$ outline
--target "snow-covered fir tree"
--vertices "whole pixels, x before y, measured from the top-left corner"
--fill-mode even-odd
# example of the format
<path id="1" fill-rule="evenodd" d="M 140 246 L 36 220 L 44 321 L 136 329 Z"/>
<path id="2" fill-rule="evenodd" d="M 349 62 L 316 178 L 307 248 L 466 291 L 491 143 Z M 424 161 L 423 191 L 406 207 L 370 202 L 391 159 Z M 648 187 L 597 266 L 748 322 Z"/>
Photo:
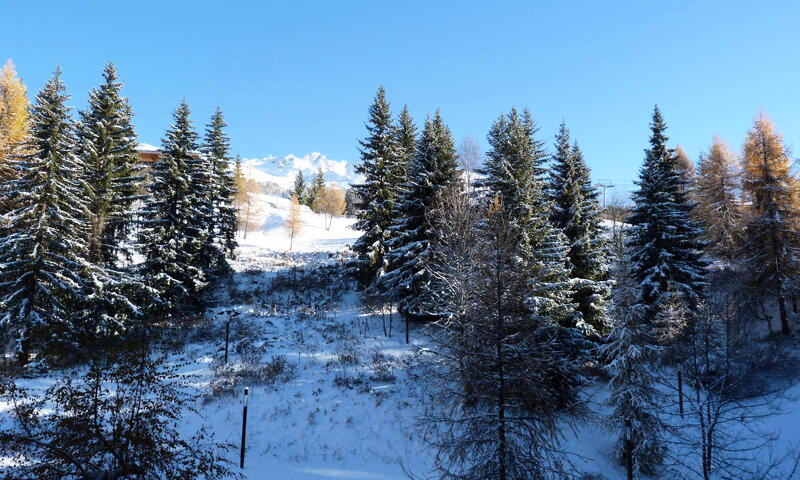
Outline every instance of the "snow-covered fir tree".
<path id="1" fill-rule="evenodd" d="M 674 293 L 680 294 L 688 305 L 694 304 L 702 298 L 705 287 L 706 263 L 701 257 L 705 244 L 699 240 L 702 230 L 699 224 L 692 219 L 691 212 L 694 205 L 689 201 L 685 182 L 675 167 L 675 153 L 667 147 L 666 125 L 659 109 L 655 106 L 651 126 L 650 148 L 645 150 L 645 159 L 637 182 L 638 188 L 632 195 L 634 206 L 628 221 L 631 225 L 628 242 L 631 258 L 631 273 L 640 285 L 639 301 L 647 307 L 649 317 L 656 312 L 658 306 Z"/>
<path id="2" fill-rule="evenodd" d="M 353 245 L 353 249 L 357 255 L 357 273 L 362 284 L 371 284 L 386 268 L 385 254 L 388 250 L 387 242 L 390 237 L 389 226 L 393 223 L 401 179 L 397 175 L 400 150 L 397 140 L 396 129 L 393 123 L 389 103 L 386 98 L 385 90 L 380 87 L 372 104 L 369 109 L 369 118 L 367 124 L 368 136 L 361 142 L 361 163 L 356 166 L 356 172 L 364 177 L 364 182 L 353 186 L 354 193 L 361 201 L 356 216 L 355 228 L 363 233 Z"/>
<path id="3" fill-rule="evenodd" d="M 586 334 L 595 337 L 607 334 L 609 327 L 609 320 L 605 306 L 612 291 L 607 261 L 608 251 L 603 236 L 598 193 L 592 184 L 588 167 L 577 144 L 570 146 L 570 134 L 563 122 L 556 137 L 555 151 L 553 155 L 547 190 L 551 206 L 551 222 L 566 236 L 569 246 L 568 257 L 574 290 L 573 299 L 581 316 L 583 328 Z"/>
<path id="4" fill-rule="evenodd" d="M 301 203 L 305 203 L 305 196 L 307 189 L 306 182 L 302 170 L 299 170 L 295 177 L 293 186 L 292 193 Z"/>
<path id="5" fill-rule="evenodd" d="M 83 258 L 86 254 L 84 213 L 86 204 L 78 181 L 82 168 L 75 152 L 76 140 L 66 104 L 67 99 L 59 68 L 38 94 L 31 109 L 30 131 L 18 156 L 13 157 L 11 166 L 18 177 L 2 183 L 0 192 L 6 204 L 14 207 L 0 218 L 0 326 L 2 333 L 15 339 L 20 361 L 26 361 L 33 350 L 47 348 L 50 340 L 67 332 L 71 327 L 75 313 L 84 299 Z"/>
<path id="6" fill-rule="evenodd" d="M 580 327 L 580 317 L 572 300 L 573 293 L 570 280 L 567 259 L 568 247 L 566 239 L 560 231 L 553 227 L 549 219 L 550 211 L 545 195 L 542 165 L 547 155 L 542 142 L 533 138 L 536 127 L 528 111 L 520 115 L 515 108 L 508 115 L 501 115 L 491 128 L 488 139 L 491 147 L 484 166 L 479 172 L 484 176 L 476 182 L 478 191 L 490 198 L 499 197 L 508 213 L 510 220 L 520 235 L 520 256 L 527 264 L 529 283 L 528 291 L 531 313 L 545 323 L 556 322 L 568 327 Z"/>
<path id="7" fill-rule="evenodd" d="M 437 451 L 433 468 L 442 478 L 472 480 L 495 479 L 512 480 L 572 478 L 561 450 L 558 429 L 569 422 L 569 408 L 575 400 L 573 386 L 579 381 L 565 348 L 553 326 L 533 321 L 526 307 L 528 300 L 527 265 L 520 256 L 521 232 L 498 196 L 482 209 L 479 219 L 472 214 L 473 208 L 456 193 L 444 201 L 448 208 L 437 213 L 436 223 L 444 242 L 436 244 L 436 276 L 446 287 L 447 294 L 439 297 L 444 311 L 432 336 L 435 367 L 430 370 L 433 383 L 438 389 L 436 396 L 446 409 L 441 414 L 424 417 L 422 421 L 430 428 L 428 438 Z"/>
<path id="8" fill-rule="evenodd" d="M 606 343 L 600 347 L 599 354 L 606 363 L 605 368 L 610 377 L 609 384 L 610 394 L 608 401 L 613 410 L 608 419 L 609 427 L 619 435 L 615 447 L 617 460 L 625 466 L 630 458 L 634 470 L 646 475 L 652 475 L 663 461 L 666 450 L 663 434 L 665 427 L 658 414 L 660 401 L 653 373 L 659 347 L 654 346 L 655 341 L 650 334 L 650 327 L 645 320 L 646 307 L 638 302 L 638 287 L 630 275 L 629 266 L 624 258 L 619 260 L 612 312 L 614 319 L 614 324 Z"/>
<path id="9" fill-rule="evenodd" d="M 173 114 L 174 123 L 167 132 L 162 142 L 162 156 L 152 167 L 151 182 L 148 186 L 149 197 L 141 213 L 143 224 L 140 241 L 144 260 L 141 270 L 148 285 L 158 293 L 158 298 L 151 309 L 171 314 L 183 305 L 188 295 L 201 291 L 207 284 L 207 277 L 204 269 L 206 260 L 200 261 L 206 242 L 206 230 L 198 224 L 200 219 L 206 218 L 204 201 L 198 197 L 204 195 L 204 191 L 193 190 L 194 182 L 191 175 L 199 173 L 197 135 L 189 118 L 190 110 L 184 101 Z"/>
<path id="10" fill-rule="evenodd" d="M 210 169 L 212 187 L 211 192 L 211 204 L 213 211 L 208 229 L 213 245 L 220 255 L 217 261 L 217 266 L 224 270 L 227 265 L 224 256 L 232 258 L 237 245 L 236 234 L 238 228 L 236 214 L 236 208 L 233 204 L 233 200 L 236 194 L 236 180 L 230 165 L 230 139 L 225 130 L 227 126 L 222 111 L 218 108 L 213 115 L 210 122 L 207 126 L 201 150 L 204 155 Z"/>
<path id="11" fill-rule="evenodd" d="M 306 192 L 302 198 L 302 203 L 303 203 L 311 208 L 318 196 L 322 191 L 325 187 L 326 183 L 322 167 L 321 165 L 318 171 L 308 188 Z"/>
<path id="12" fill-rule="evenodd" d="M 387 290 L 398 302 L 398 309 L 405 317 L 418 319 L 427 318 L 436 313 L 430 310 L 431 287 L 428 267 L 432 234 L 427 216 L 434 200 L 440 191 L 457 181 L 457 154 L 452 136 L 438 109 L 433 117 L 427 119 L 408 169 L 408 179 L 404 185 L 397 207 L 398 218 L 391 227 L 390 250 L 387 255 L 389 272 L 380 279 L 379 286 Z"/>
<path id="13" fill-rule="evenodd" d="M 414 157 L 417 143 L 417 129 L 407 105 L 404 106 L 397 118 L 396 132 L 400 158 L 398 162 L 398 175 L 402 178 L 406 177 L 410 165 Z"/>
<path id="14" fill-rule="evenodd" d="M 80 113 L 80 121 L 77 126 L 78 152 L 83 168 L 81 174 L 89 214 L 88 247 L 88 258 L 92 263 L 113 266 L 124 260 L 130 260 L 132 253 L 128 237 L 131 233 L 134 220 L 134 204 L 142 177 L 139 170 L 139 159 L 136 149 L 136 137 L 132 123 L 132 112 L 127 99 L 121 96 L 122 84 L 119 80 L 113 63 L 108 63 L 103 72 L 104 83 L 90 92 L 88 109 Z"/>

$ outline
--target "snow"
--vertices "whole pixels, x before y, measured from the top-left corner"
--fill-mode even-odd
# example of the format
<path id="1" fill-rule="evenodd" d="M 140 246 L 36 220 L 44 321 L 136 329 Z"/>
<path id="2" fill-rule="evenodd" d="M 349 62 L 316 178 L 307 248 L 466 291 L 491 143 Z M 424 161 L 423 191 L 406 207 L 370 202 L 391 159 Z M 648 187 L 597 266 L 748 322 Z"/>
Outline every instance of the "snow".
<path id="1" fill-rule="evenodd" d="M 343 160 L 332 160 L 317 151 L 300 157 L 291 154 L 281 157 L 269 156 L 261 158 L 242 159 L 243 171 L 260 183 L 269 183 L 276 184 L 285 189 L 291 188 L 298 172 L 302 171 L 307 181 L 311 181 L 321 168 L 327 182 L 343 187 L 360 182 L 362 178 L 356 174 L 351 163 Z"/>
<path id="2" fill-rule="evenodd" d="M 146 143 L 138 143 L 137 146 L 136 150 L 139 152 L 146 153 L 158 153 L 160 150 L 160 148 Z"/>
<path id="3" fill-rule="evenodd" d="M 233 341 L 240 339 L 235 333 L 246 326 L 260 345 L 265 345 L 262 362 L 283 354 L 296 373 L 289 381 L 270 384 L 250 383 L 246 458 L 243 472 L 245 479 L 320 480 L 399 480 L 407 478 L 404 469 L 422 478 L 430 472 L 433 452 L 421 442 L 416 420 L 427 406 L 422 386 L 425 374 L 414 367 L 417 349 L 428 345 L 423 333 L 412 327 L 410 345 L 405 344 L 404 329 L 398 316 L 394 315 L 391 335 L 383 335 L 388 318 L 366 312 L 353 285 L 340 275 L 325 281 L 325 272 L 347 258 L 347 247 L 358 237 L 353 218 L 337 217 L 328 231 L 323 217 L 302 206 L 303 230 L 288 253 L 289 237 L 283 226 L 289 212 L 289 199 L 258 194 L 259 228 L 240 240 L 232 284 L 215 292 L 206 316 L 214 321 L 215 335 L 189 342 L 171 357 L 201 398 L 194 406 L 200 415 L 187 410 L 181 428 L 187 435 L 208 426 L 219 441 L 232 443 L 237 449 L 225 453 L 238 472 L 243 383 L 236 386 L 234 394 L 210 394 L 214 365 L 221 357 L 224 320 L 231 318 Z M 601 381 L 587 387 L 586 400 L 593 415 L 578 424 L 576 431 L 565 429 L 564 449 L 580 470 L 603 475 L 608 480 L 625 477 L 622 468 L 611 459 L 615 435 L 599 426 L 608 409 L 604 403 L 609 391 Z M 800 409 L 794 408 L 800 386 L 795 386 L 788 394 L 781 414 L 764 420 L 763 428 L 783 431 L 782 445 L 800 441 Z M 277 278 L 287 278 L 295 267 L 300 274 L 308 268 L 310 281 L 319 280 L 320 284 L 287 291 L 269 291 Z M 52 383 L 53 377 L 21 379 L 25 387 L 41 391 Z M 242 360 L 232 345 L 231 362 L 236 364 Z M 382 364 L 391 370 L 391 375 L 378 375 Z M 350 354 L 358 361 L 346 361 Z M 0 413 L 9 406 L 0 404 Z"/>
<path id="4" fill-rule="evenodd" d="M 255 194 L 255 209 L 260 214 L 259 229 L 253 232 L 248 232 L 246 238 L 239 238 L 240 250 L 245 257 L 255 257 L 263 250 L 284 252 L 289 250 L 290 238 L 284 226 L 288 216 L 290 199 L 269 195 Z M 359 233 L 351 227 L 357 220 L 347 217 L 334 217 L 330 229 L 326 229 L 326 220 L 323 215 L 313 213 L 309 207 L 302 205 L 301 210 L 302 226 L 292 245 L 292 252 L 312 252 L 316 251 L 335 252 L 344 250 L 358 238 Z"/>

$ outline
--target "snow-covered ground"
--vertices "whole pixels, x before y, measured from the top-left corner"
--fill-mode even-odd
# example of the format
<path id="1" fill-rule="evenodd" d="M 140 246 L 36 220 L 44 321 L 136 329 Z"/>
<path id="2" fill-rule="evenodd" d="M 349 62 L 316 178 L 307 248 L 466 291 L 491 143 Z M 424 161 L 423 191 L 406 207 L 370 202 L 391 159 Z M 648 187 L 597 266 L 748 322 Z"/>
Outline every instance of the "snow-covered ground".
<path id="1" fill-rule="evenodd" d="M 331 228 L 326 230 L 324 218 L 302 207 L 303 228 L 289 253 L 289 235 L 283 226 L 289 211 L 288 199 L 263 195 L 257 197 L 260 214 L 259 227 L 241 239 L 231 284 L 222 285 L 210 295 L 209 324 L 187 339 L 184 347 L 172 356 L 199 399 L 195 406 L 199 414 L 187 411 L 181 427 L 188 435 L 206 425 L 219 441 L 240 444 L 243 388 L 250 387 L 246 458 L 243 473 L 247 479 L 323 480 L 327 479 L 398 480 L 407 478 L 404 469 L 423 478 L 430 470 L 433 452 L 421 442 L 415 420 L 425 410 L 424 375 L 417 363 L 418 348 L 426 345 L 422 331 L 412 328 L 409 346 L 399 317 L 371 313 L 363 306 L 359 294 L 340 268 L 349 255 L 347 248 L 359 235 L 351 227 L 354 219 L 334 218 Z M 610 480 L 624 477 L 624 472 L 611 458 L 615 436 L 599 427 L 607 391 L 601 382 L 586 388 L 586 401 L 595 414 L 578 424 L 575 431 L 565 429 L 564 448 L 579 469 Z M 782 413 L 764 421 L 762 428 L 781 432 L 781 446 L 800 442 L 800 412 L 793 407 L 800 386 L 793 387 L 782 404 Z M 231 320 L 230 363 L 222 366 L 225 321 Z M 27 386 L 39 390 L 52 383 L 51 377 L 25 380 Z M 238 449 L 225 453 L 228 458 L 238 467 Z"/>

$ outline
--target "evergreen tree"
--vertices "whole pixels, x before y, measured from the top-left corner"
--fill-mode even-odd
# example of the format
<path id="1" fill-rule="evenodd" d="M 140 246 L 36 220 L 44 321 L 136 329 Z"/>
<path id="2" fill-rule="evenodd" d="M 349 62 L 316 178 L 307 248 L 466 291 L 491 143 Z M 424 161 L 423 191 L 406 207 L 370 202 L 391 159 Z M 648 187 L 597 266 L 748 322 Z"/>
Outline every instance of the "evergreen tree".
<path id="1" fill-rule="evenodd" d="M 217 266 L 223 270 L 227 269 L 226 255 L 232 258 L 237 245 L 236 236 L 237 227 L 236 208 L 233 204 L 237 189 L 236 178 L 230 167 L 230 139 L 225 131 L 226 125 L 222 111 L 218 108 L 213 115 L 210 122 L 206 128 L 202 151 L 209 163 L 212 187 L 211 192 L 211 206 L 213 213 L 208 229 L 213 246 L 217 252 Z"/>
<path id="2" fill-rule="evenodd" d="M 507 115 L 501 115 L 491 128 L 488 139 L 491 149 L 488 153 L 484 168 L 478 171 L 484 176 L 476 182 L 478 191 L 501 199 L 511 221 L 520 234 L 520 256 L 527 265 L 529 279 L 529 303 L 532 315 L 544 323 L 556 322 L 568 327 L 577 327 L 580 319 L 573 302 L 567 260 L 568 247 L 564 235 L 551 226 L 549 205 L 545 198 L 542 163 L 547 155 L 541 142 L 533 138 L 536 128 L 529 112 L 519 115 L 515 108 Z"/>
<path id="3" fill-rule="evenodd" d="M 700 156 L 695 195 L 698 203 L 694 213 L 704 225 L 705 229 L 703 240 L 707 241 L 711 250 L 718 255 L 731 260 L 737 248 L 741 245 L 743 214 L 738 195 L 740 188 L 740 174 L 735 156 L 720 139 L 716 138 L 708 153 Z"/>
<path id="4" fill-rule="evenodd" d="M 396 129 L 397 141 L 399 148 L 400 158 L 397 164 L 398 168 L 397 174 L 401 182 L 407 181 L 408 169 L 414 157 L 417 144 L 417 130 L 407 105 L 405 104 L 398 117 Z"/>
<path id="5" fill-rule="evenodd" d="M 774 295 L 778 303 L 782 334 L 789 335 L 791 331 L 787 315 L 785 301 L 786 292 L 797 279 L 797 273 L 800 269 L 798 254 L 800 250 L 800 234 L 797 229 L 800 216 L 797 205 L 797 179 L 791 172 L 791 160 L 786 152 L 781 135 L 775 131 L 773 124 L 766 116 L 762 115 L 755 119 L 753 127 L 748 133 L 744 148 L 744 176 L 743 187 L 750 200 L 751 208 L 751 217 L 746 226 L 744 243 L 739 252 L 754 282 L 762 292 Z"/>
<path id="6" fill-rule="evenodd" d="M 601 222 L 597 189 L 592 185 L 589 170 L 577 145 L 570 146 L 569 132 L 566 125 L 562 122 L 556 141 L 547 188 L 551 204 L 551 221 L 565 236 L 569 245 L 568 258 L 571 269 L 570 275 L 575 289 L 573 299 L 581 316 L 580 324 L 585 333 L 592 336 L 604 335 L 608 332 L 609 322 L 606 310 L 606 303 L 610 293 L 608 266 L 606 260 L 608 253 L 603 236 L 603 228 Z"/>
<path id="7" fill-rule="evenodd" d="M 647 307 L 647 318 L 652 318 L 658 307 L 673 294 L 680 294 L 689 306 L 696 304 L 702 297 L 706 283 L 704 278 L 707 265 L 701 257 L 705 244 L 698 239 L 703 230 L 689 216 L 694 205 L 688 200 L 684 181 L 675 168 L 675 154 L 667 146 L 666 125 L 659 109 L 655 107 L 652 119 L 650 144 L 637 182 L 638 188 L 632 195 L 635 204 L 628 221 L 632 225 L 628 242 L 632 261 L 631 272 L 640 285 L 640 301 Z"/>
<path id="8" fill-rule="evenodd" d="M 651 327 L 645 323 L 646 307 L 638 302 L 638 289 L 630 275 L 628 264 L 622 259 L 619 264 L 613 306 L 614 325 L 606 343 L 600 347 L 600 356 L 607 362 L 605 368 L 610 376 L 609 384 L 610 392 L 608 402 L 613 408 L 608 425 L 620 434 L 615 446 L 617 458 L 622 465 L 630 460 L 632 469 L 646 475 L 652 475 L 663 461 L 666 450 L 663 438 L 664 426 L 657 414 L 660 403 L 652 372 L 659 349 L 653 346 L 655 341 L 650 334 Z"/>
<path id="9" fill-rule="evenodd" d="M 306 195 L 304 201 L 307 206 L 312 207 L 316 200 L 318 196 L 322 191 L 325 187 L 326 182 L 325 181 L 324 175 L 321 165 L 317 174 L 309 187 Z"/>
<path id="10" fill-rule="evenodd" d="M 132 112 L 127 100 L 119 94 L 122 87 L 113 64 L 109 63 L 103 72 L 104 83 L 90 92 L 88 109 L 80 113 L 80 121 L 77 128 L 78 142 L 78 152 L 83 168 L 84 194 L 87 202 L 89 226 L 88 235 L 88 260 L 97 265 L 115 266 L 122 259 L 130 260 L 132 253 L 126 241 L 132 230 L 133 208 L 141 178 L 137 176 L 139 159 L 136 149 L 136 136 L 131 122 Z"/>
<path id="11" fill-rule="evenodd" d="M 436 243 L 436 277 L 447 288 L 440 298 L 445 314 L 438 319 L 432 337 L 435 347 L 430 351 L 438 360 L 428 373 L 440 389 L 437 399 L 448 407 L 446 414 L 422 417 L 433 433 L 429 437 L 437 451 L 434 467 L 442 478 L 473 480 L 552 479 L 573 478 L 566 470 L 558 429 L 569 421 L 565 405 L 574 401 L 571 388 L 577 381 L 574 369 L 553 327 L 533 321 L 527 310 L 529 285 L 526 263 L 519 260 L 521 233 L 498 197 L 476 218 L 468 202 L 457 198 L 450 190 L 451 197 L 441 199 L 450 206 L 437 212 L 436 224 L 443 243 Z"/>
<path id="12" fill-rule="evenodd" d="M 424 318 L 435 314 L 430 308 L 431 289 L 428 267 L 432 234 L 428 218 L 429 210 L 440 191 L 457 181 L 457 156 L 452 136 L 438 109 L 433 118 L 427 118 L 408 172 L 408 179 L 404 185 L 398 204 L 398 218 L 390 228 L 392 238 L 389 244 L 391 248 L 387 256 L 390 271 L 380 280 L 380 286 L 388 291 L 399 300 L 398 309 L 406 318 Z"/>
<path id="13" fill-rule="evenodd" d="M 206 239 L 206 231 L 197 224 L 207 216 L 197 197 L 205 194 L 204 190 L 193 190 L 194 181 L 191 176 L 201 173 L 197 160 L 197 135 L 189 118 L 190 110 L 184 101 L 173 114 L 174 122 L 162 141 L 162 154 L 160 160 L 154 164 L 151 174 L 152 182 L 148 185 L 149 197 L 142 212 L 143 224 L 141 235 L 141 246 L 144 259 L 141 270 L 149 286 L 158 292 L 158 303 L 151 307 L 170 315 L 183 305 L 189 294 L 200 292 L 208 283 L 203 263 L 197 258 L 202 254 Z"/>
<path id="14" fill-rule="evenodd" d="M 293 190 L 293 196 L 297 198 L 299 202 L 305 204 L 305 197 L 307 189 L 306 183 L 304 177 L 302 170 L 299 170 L 295 178 Z"/>
<path id="15" fill-rule="evenodd" d="M 0 191 L 5 203 L 15 207 L 0 219 L 0 325 L 4 334 L 15 337 L 21 361 L 26 361 L 32 349 L 46 347 L 48 342 L 69 330 L 77 307 L 84 298 L 83 263 L 80 259 L 86 255 L 84 211 L 86 207 L 78 181 L 81 167 L 75 152 L 76 140 L 66 104 L 68 98 L 58 69 L 54 74 L 37 96 L 31 111 L 30 131 L 19 156 L 14 157 L 12 164 L 16 177 L 3 183 Z"/>
<path id="16" fill-rule="evenodd" d="M 386 266 L 384 257 L 388 249 L 387 243 L 390 237 L 389 227 L 393 222 L 396 211 L 396 204 L 400 186 L 397 177 L 399 150 L 395 127 L 392 122 L 390 106 L 386 98 L 384 88 L 380 87 L 369 110 L 369 119 L 367 125 L 368 135 L 361 143 L 361 164 L 356 167 L 356 172 L 364 177 L 364 182 L 353 186 L 354 194 L 362 200 L 357 215 L 356 229 L 363 232 L 359 239 L 354 243 L 353 248 L 357 255 L 357 268 L 361 284 L 369 284 L 385 270 Z"/>

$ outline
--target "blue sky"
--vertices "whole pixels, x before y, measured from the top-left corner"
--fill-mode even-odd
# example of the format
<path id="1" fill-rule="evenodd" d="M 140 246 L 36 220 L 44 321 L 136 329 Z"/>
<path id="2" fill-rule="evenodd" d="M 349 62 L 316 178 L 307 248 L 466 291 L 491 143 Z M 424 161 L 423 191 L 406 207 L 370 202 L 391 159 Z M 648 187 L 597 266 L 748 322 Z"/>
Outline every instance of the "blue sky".
<path id="1" fill-rule="evenodd" d="M 57 64 L 61 64 L 74 107 L 83 108 L 88 90 L 99 81 L 103 64 L 115 61 L 136 114 L 136 127 L 142 141 L 158 144 L 178 102 L 185 97 L 192 108 L 197 126 L 202 126 L 218 104 L 228 118 L 234 151 L 246 157 L 321 152 L 336 160 L 357 160 L 357 139 L 363 137 L 367 109 L 378 85 L 384 84 L 396 111 L 406 102 L 418 121 L 439 107 L 458 141 L 470 134 L 484 146 L 487 129 L 497 115 L 513 106 L 530 108 L 541 129 L 538 135 L 550 144 L 561 119 L 565 119 L 583 149 L 595 177 L 629 183 L 636 177 L 646 144 L 651 107 L 658 102 L 668 122 L 671 142 L 680 143 L 694 160 L 716 133 L 738 150 L 755 113 L 767 111 L 791 146 L 800 139 L 800 53 L 797 32 L 800 2 L 704 1 L 653 2 L 647 1 L 586 2 L 358 1 L 281 2 L 215 1 L 24 2 L 0 1 L 5 18 L 0 33 L 0 58 L 12 58 L 31 91 L 39 89 Z"/>

